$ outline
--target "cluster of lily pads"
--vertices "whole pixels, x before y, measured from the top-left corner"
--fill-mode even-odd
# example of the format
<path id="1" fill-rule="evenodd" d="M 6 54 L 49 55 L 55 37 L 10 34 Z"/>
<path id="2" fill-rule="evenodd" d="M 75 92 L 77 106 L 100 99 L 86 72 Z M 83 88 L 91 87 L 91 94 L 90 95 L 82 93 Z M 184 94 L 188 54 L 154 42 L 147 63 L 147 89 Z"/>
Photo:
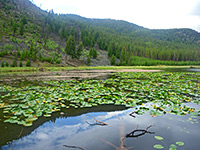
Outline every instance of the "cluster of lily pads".
<path id="1" fill-rule="evenodd" d="M 178 145 L 179 146 L 183 146 L 184 144 L 184 142 L 179 141 L 177 142 L 175 143 L 177 144 L 171 144 L 169 148 L 169 150 L 177 150 Z M 165 147 L 163 145 L 159 144 L 155 144 L 153 147 L 156 149 L 162 149 Z M 159 136 L 154 136 L 154 138 L 158 140 L 159 141 L 160 141 L 165 144 L 164 139 L 163 137 Z"/>
<path id="2" fill-rule="evenodd" d="M 151 115 L 154 116 L 166 113 L 171 113 L 180 115 L 184 115 L 189 113 L 193 113 L 193 115 L 199 115 L 200 111 L 185 105 L 185 103 L 193 102 L 200 105 L 200 73 L 166 73 L 158 72 L 156 73 L 116 73 L 111 75 L 111 77 L 105 80 L 83 80 L 81 81 L 77 80 L 55 81 L 44 81 L 43 86 L 41 85 L 36 86 L 32 85 L 22 87 L 2 86 L 0 88 L 0 92 L 5 94 L 0 95 L 0 109 L 3 109 L 4 118 L 5 118 L 4 122 L 15 123 L 26 126 L 31 126 L 33 122 L 42 116 L 46 117 L 50 117 L 53 112 L 60 111 L 62 108 L 67 109 L 71 107 L 78 108 L 90 107 L 105 104 L 123 105 L 135 108 L 135 114 L 142 114 L 146 111 L 150 111 Z"/>

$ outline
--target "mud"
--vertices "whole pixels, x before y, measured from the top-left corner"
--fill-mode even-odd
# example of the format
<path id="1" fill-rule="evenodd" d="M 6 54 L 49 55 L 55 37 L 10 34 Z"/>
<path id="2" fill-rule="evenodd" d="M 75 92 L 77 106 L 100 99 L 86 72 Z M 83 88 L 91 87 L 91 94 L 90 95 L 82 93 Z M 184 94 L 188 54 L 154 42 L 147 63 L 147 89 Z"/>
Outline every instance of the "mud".
<path id="1" fill-rule="evenodd" d="M 157 72 L 162 70 L 152 70 L 134 69 L 123 69 L 121 70 L 73 70 L 65 71 L 47 72 L 40 72 L 28 73 L 12 74 L 0 75 L 0 83 L 7 83 L 17 81 L 26 81 L 24 80 L 33 81 L 35 80 L 40 81 L 57 80 L 61 80 L 82 79 L 103 79 L 108 77 L 109 75 L 109 74 L 117 72 Z"/>

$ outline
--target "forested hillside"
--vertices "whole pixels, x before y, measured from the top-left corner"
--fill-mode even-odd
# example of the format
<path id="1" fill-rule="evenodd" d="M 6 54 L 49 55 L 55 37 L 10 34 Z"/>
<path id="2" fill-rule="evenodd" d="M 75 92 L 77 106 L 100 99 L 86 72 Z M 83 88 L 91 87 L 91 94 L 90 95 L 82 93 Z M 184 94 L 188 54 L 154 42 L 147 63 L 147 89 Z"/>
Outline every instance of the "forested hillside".
<path id="1" fill-rule="evenodd" d="M 200 65 L 200 33 L 190 29 L 151 30 L 134 24 L 119 20 L 103 19 L 90 19 L 75 15 L 54 14 L 53 10 L 48 12 L 44 11 L 37 7 L 28 0 L 0 0 L 0 58 L 1 66 L 28 66 L 35 64 L 47 63 L 57 65 L 83 65 L 85 64 L 90 65 L 92 60 L 98 59 L 100 55 L 101 50 L 107 51 L 106 55 L 111 62 L 107 64 L 118 65 L 156 65 L 160 64 L 169 65 Z"/>

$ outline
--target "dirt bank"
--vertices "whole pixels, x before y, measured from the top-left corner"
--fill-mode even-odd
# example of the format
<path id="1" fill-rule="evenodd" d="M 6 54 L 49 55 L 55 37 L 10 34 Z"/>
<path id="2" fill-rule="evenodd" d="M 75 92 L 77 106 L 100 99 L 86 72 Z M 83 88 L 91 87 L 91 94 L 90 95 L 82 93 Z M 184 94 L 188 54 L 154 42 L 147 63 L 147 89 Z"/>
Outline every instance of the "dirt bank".
<path id="1" fill-rule="evenodd" d="M 91 79 L 93 78 L 98 79 L 102 79 L 107 78 L 110 73 L 121 72 L 157 72 L 162 70 L 152 70 L 134 69 L 122 69 L 120 70 L 72 70 L 66 71 L 48 72 L 36 72 L 32 73 L 16 74 L 12 74 L 0 75 L 0 83 L 4 83 L 16 81 L 20 81 L 27 80 L 31 81 L 38 80 L 36 81 L 53 80 L 61 80 L 80 79 L 86 79 L 84 78 Z"/>

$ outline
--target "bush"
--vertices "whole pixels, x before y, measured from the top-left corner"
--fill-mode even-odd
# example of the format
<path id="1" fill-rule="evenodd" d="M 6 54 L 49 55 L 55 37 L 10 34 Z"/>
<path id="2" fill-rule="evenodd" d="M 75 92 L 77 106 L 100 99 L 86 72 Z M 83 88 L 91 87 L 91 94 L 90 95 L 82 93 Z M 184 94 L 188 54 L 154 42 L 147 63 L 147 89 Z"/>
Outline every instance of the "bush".
<path id="1" fill-rule="evenodd" d="M 91 58 L 89 57 L 87 57 L 87 64 L 90 65 L 91 63 Z"/>
<path id="2" fill-rule="evenodd" d="M 27 60 L 26 65 L 26 67 L 30 67 L 31 65 L 31 64 L 30 60 Z"/>
<path id="3" fill-rule="evenodd" d="M 59 64 L 61 63 L 61 60 L 59 59 L 55 61 L 58 65 Z"/>
<path id="4" fill-rule="evenodd" d="M 3 60 L 1 63 L 1 67 L 4 67 L 5 66 Z"/>
<path id="5" fill-rule="evenodd" d="M 17 67 L 17 61 L 16 57 L 15 57 L 11 65 L 11 67 Z"/>
<path id="6" fill-rule="evenodd" d="M 9 67 L 9 63 L 7 61 L 5 65 L 7 66 L 5 67 Z"/>
<path id="7" fill-rule="evenodd" d="M 22 67 L 23 67 L 23 65 L 21 61 L 20 60 L 19 66 Z"/>

